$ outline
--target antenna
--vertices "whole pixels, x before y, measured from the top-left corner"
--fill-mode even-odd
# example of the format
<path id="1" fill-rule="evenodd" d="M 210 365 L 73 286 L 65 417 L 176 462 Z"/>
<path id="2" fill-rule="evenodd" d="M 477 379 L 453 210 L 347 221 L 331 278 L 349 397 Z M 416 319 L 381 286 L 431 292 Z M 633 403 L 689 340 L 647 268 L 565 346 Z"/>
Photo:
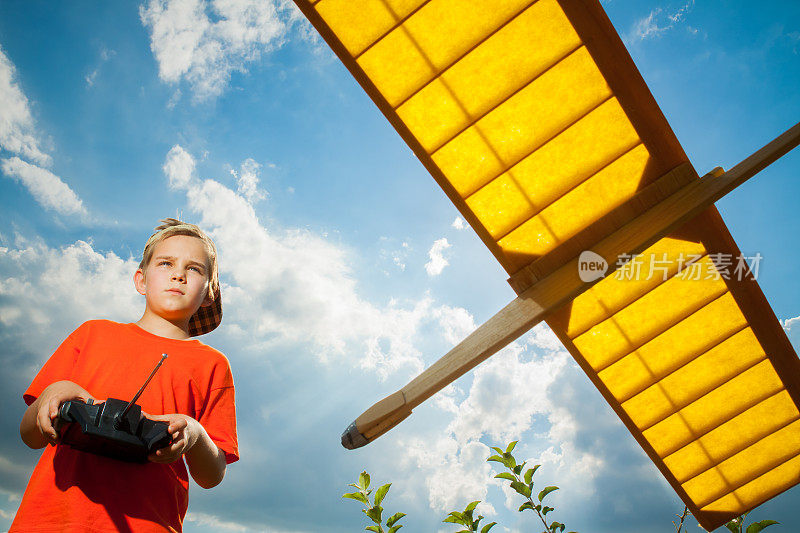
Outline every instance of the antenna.
<path id="1" fill-rule="evenodd" d="M 167 352 L 162 354 L 161 358 L 144 383 L 127 405 L 120 415 L 116 418 L 115 428 L 117 428 L 128 412 L 138 399 L 143 392 L 150 381 L 168 356 Z"/>

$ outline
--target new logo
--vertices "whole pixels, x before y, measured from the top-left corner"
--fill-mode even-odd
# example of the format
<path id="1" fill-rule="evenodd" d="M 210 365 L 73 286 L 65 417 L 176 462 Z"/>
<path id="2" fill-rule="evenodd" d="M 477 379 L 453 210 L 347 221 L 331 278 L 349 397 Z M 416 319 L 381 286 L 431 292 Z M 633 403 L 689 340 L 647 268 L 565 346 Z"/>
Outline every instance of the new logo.
<path id="1" fill-rule="evenodd" d="M 596 253 L 589 250 L 586 250 L 581 253 L 579 257 L 579 277 L 584 282 L 591 282 L 603 277 L 608 269 L 608 263 L 603 257 Z"/>

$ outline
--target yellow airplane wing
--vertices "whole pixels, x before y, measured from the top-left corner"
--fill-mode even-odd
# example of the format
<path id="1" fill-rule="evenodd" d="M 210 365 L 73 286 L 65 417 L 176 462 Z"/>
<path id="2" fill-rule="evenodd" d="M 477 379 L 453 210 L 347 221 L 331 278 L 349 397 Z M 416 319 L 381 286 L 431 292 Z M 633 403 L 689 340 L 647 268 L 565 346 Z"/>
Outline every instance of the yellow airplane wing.
<path id="1" fill-rule="evenodd" d="M 698 177 L 603 9 L 596 0 L 294 0 L 507 271 L 513 288 L 520 293 L 652 206 Z M 742 268 L 740 252 L 713 206 L 548 317 L 549 324 L 701 524 L 709 530 L 800 482 L 800 362 L 750 271 Z"/>

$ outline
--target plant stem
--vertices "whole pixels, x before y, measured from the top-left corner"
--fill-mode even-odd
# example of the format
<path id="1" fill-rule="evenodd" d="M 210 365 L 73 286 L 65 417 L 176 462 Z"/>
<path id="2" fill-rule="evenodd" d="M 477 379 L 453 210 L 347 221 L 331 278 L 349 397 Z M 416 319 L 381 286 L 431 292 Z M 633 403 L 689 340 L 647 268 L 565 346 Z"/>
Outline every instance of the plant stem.
<path id="1" fill-rule="evenodd" d="M 681 533 L 682 528 L 686 517 L 687 517 L 688 513 L 688 506 L 685 506 L 685 507 L 681 516 L 680 514 L 680 521 L 678 525 L 677 526 L 676 533 Z M 675 524 L 674 522 L 673 520 L 673 524 Z"/>
<path id="2" fill-rule="evenodd" d="M 543 524 L 545 528 L 544 533 L 548 533 L 549 527 L 546 521 L 544 516 L 542 515 L 540 511 L 535 508 L 535 504 L 530 496 L 527 498 L 531 505 L 532 509 L 536 512 Z M 515 477 L 518 482 L 523 483 L 523 479 L 522 481 L 517 474 L 512 471 L 512 475 Z"/>

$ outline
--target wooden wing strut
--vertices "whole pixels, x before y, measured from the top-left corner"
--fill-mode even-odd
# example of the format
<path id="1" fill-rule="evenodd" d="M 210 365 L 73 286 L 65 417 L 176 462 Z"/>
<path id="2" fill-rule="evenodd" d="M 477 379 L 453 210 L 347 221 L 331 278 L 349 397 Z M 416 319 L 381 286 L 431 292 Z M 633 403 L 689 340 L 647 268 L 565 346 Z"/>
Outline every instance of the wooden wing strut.
<path id="1" fill-rule="evenodd" d="M 519 337 L 554 311 L 591 287 L 595 282 L 582 282 L 580 276 L 577 256 L 526 290 L 445 355 L 400 390 L 379 401 L 364 412 L 342 434 L 342 446 L 352 449 L 363 446 L 389 430 L 407 417 L 412 410 L 434 394 Z M 633 255 L 642 251 L 697 215 L 800 143 L 800 122 L 721 176 L 711 173 L 689 183 L 594 246 L 592 251 L 604 258 L 613 271 L 616 258 L 624 254 Z M 687 171 L 687 165 L 681 165 L 664 177 Z"/>

